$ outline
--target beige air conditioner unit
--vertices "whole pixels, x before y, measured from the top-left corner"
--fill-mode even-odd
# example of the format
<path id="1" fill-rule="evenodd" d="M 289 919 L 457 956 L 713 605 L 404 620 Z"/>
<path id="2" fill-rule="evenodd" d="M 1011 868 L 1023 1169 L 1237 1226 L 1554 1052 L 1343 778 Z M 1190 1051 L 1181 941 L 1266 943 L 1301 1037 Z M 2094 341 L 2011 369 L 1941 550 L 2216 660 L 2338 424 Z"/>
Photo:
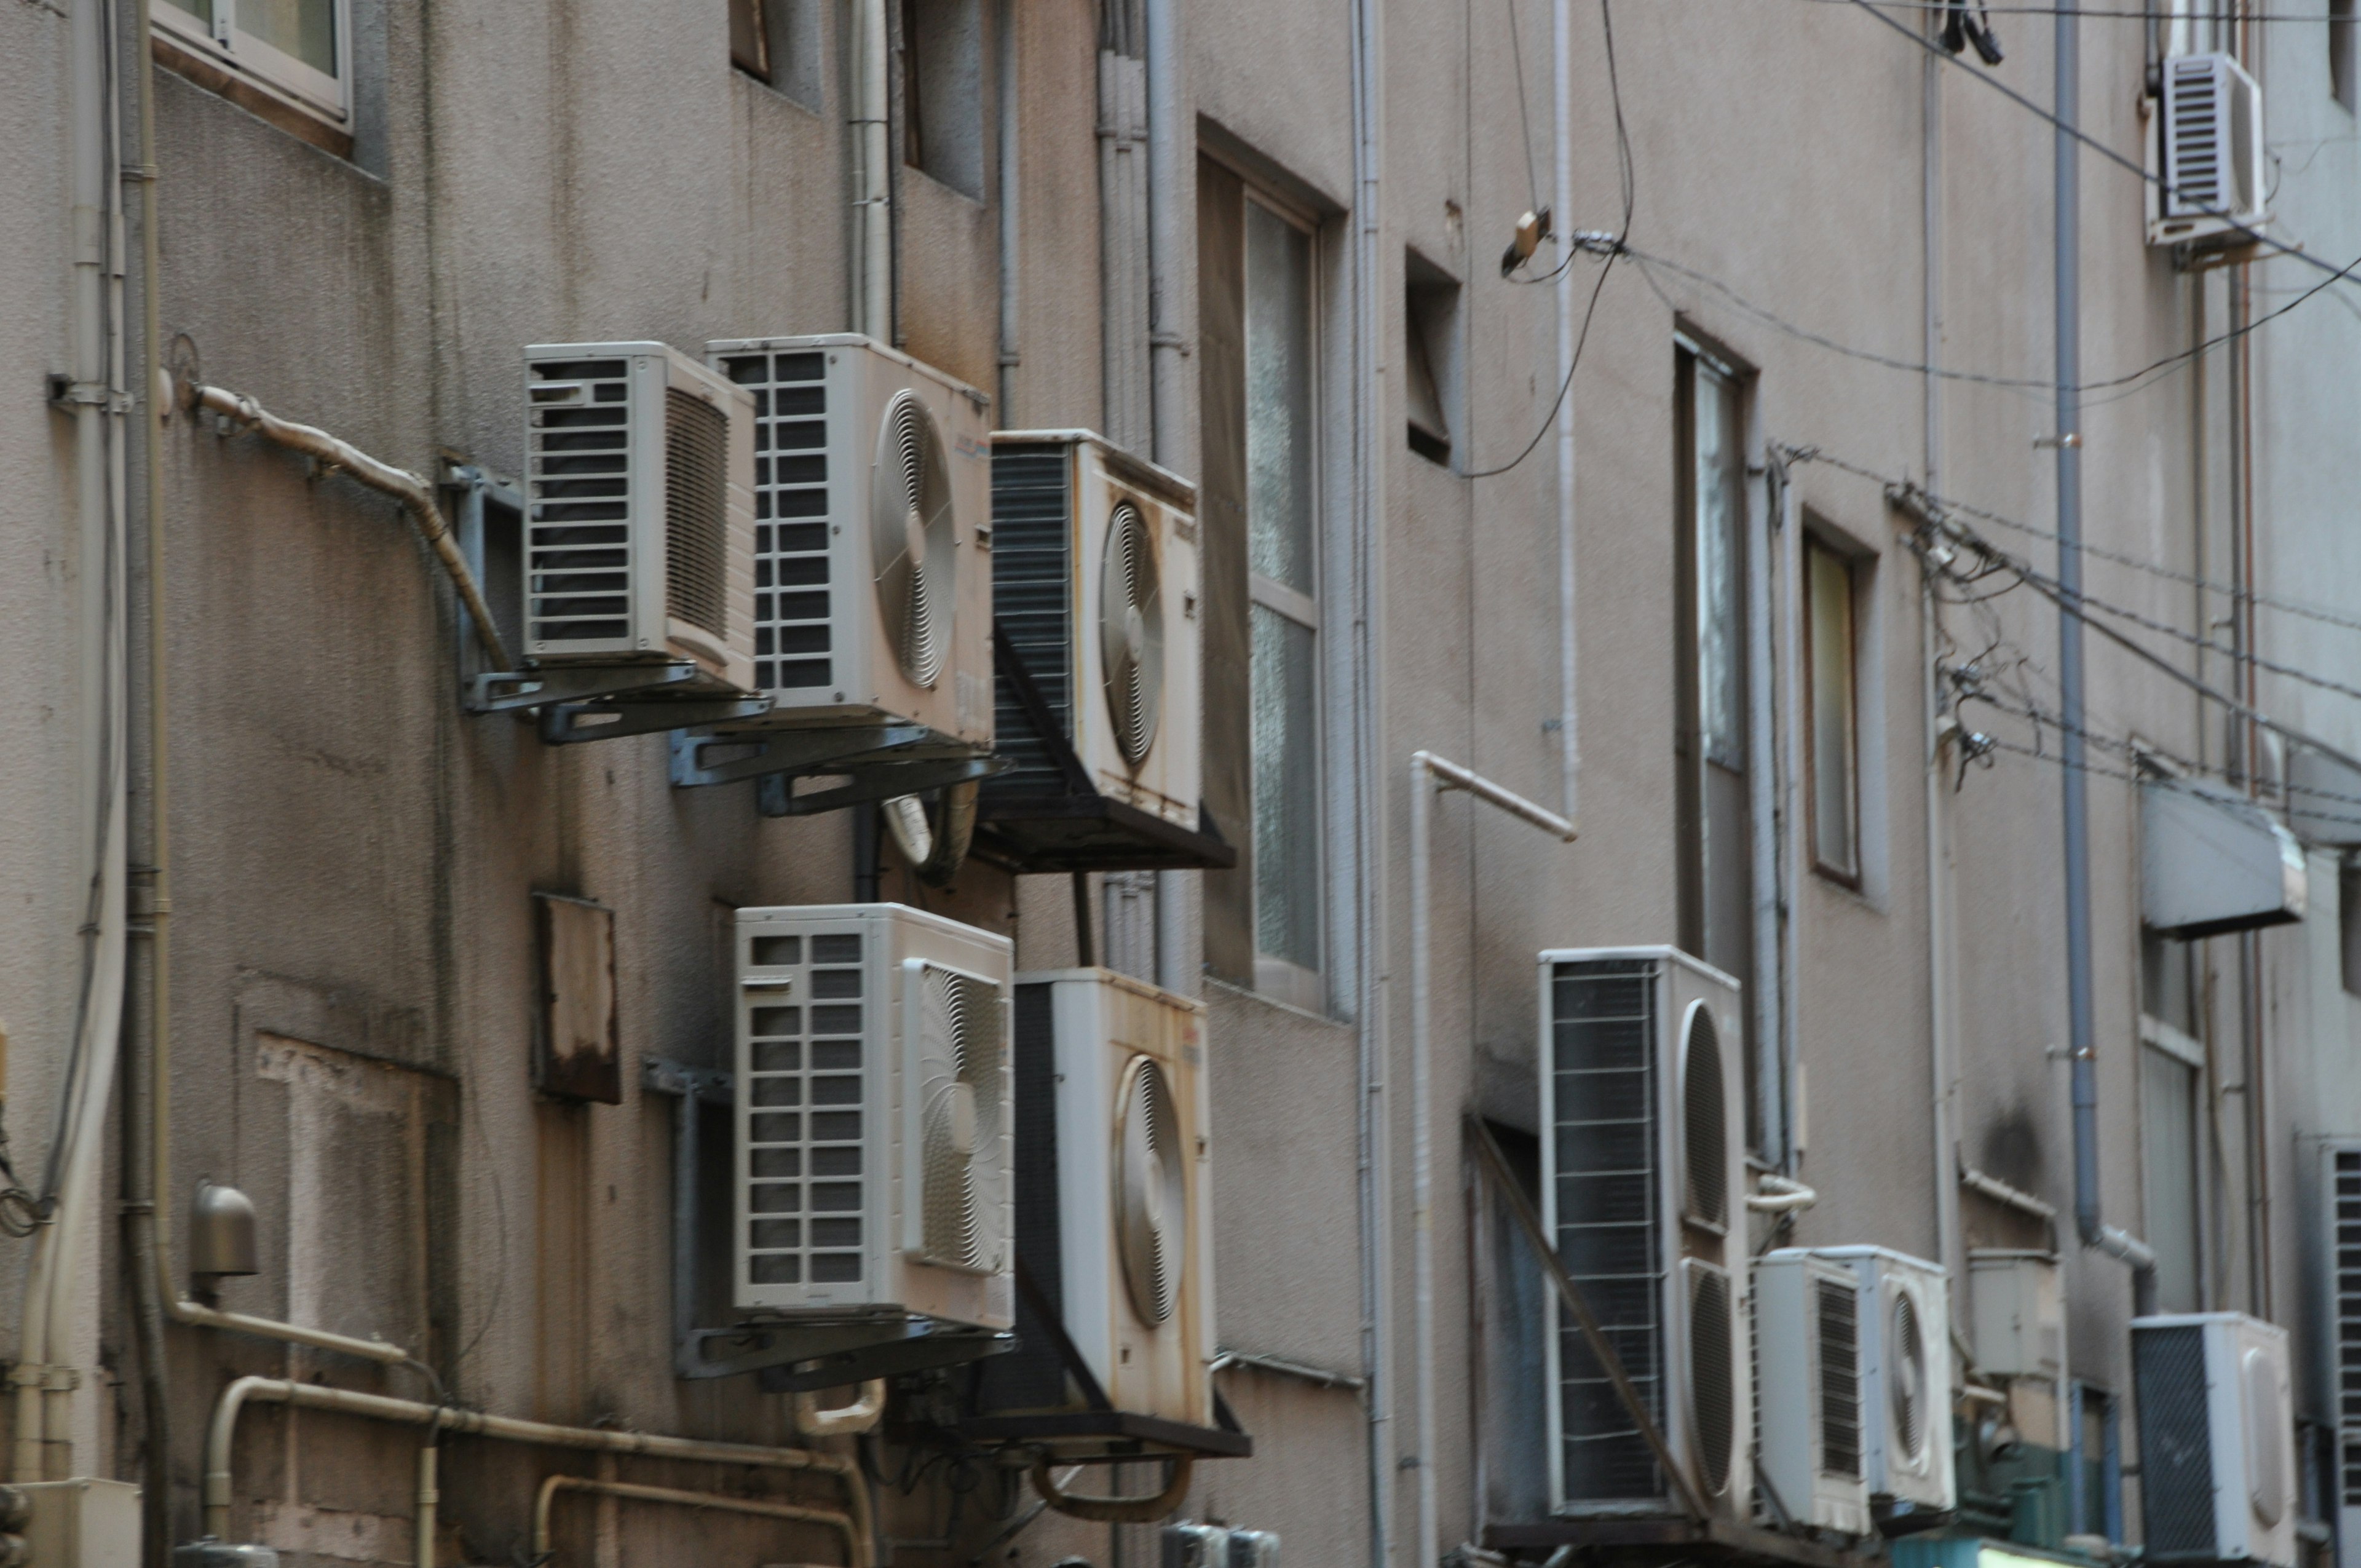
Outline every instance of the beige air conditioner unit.
<path id="1" fill-rule="evenodd" d="M 746 691 L 753 683 L 753 399 L 697 362 L 660 342 L 538 345 L 527 348 L 528 464 L 523 652 L 535 664 L 612 664 L 683 659 L 695 661 L 706 689 Z"/>
<path id="2" fill-rule="evenodd" d="M 1747 1434 L 1752 1431 L 1741 1084 L 1743 1006 L 1737 981 L 1672 948 L 1551 950 L 1540 954 L 1543 1225 L 1614 1345 L 1695 1494 L 1715 1516 L 1743 1524 L 1753 1495 Z M 1551 1504 L 1559 1514 L 1580 1517 L 1678 1515 L 1683 1502 L 1591 1351 L 1562 1310 L 1545 1343 Z"/>
<path id="3" fill-rule="evenodd" d="M 1186 481 L 1085 431 L 994 432 L 993 438 L 994 614 L 1094 790 L 1163 820 L 1192 830 L 1199 826 L 1200 660 L 1199 578 L 1194 488 Z M 990 799 L 1063 793 L 1065 783 L 1046 738 L 1036 735 L 1015 689 L 1002 682 L 998 744 L 1017 764 L 983 786 Z"/>
<path id="4" fill-rule="evenodd" d="M 735 1301 L 741 1311 L 774 1320 L 894 1324 L 917 1320 L 1004 1330 L 1013 1321 L 1012 1126 L 1008 1016 L 1011 945 L 1006 938 L 898 905 L 740 909 L 737 915 Z"/>
<path id="5" fill-rule="evenodd" d="M 2148 185 L 2148 244 L 2163 247 L 2217 239 L 2235 244 L 2268 222 L 2263 101 L 2260 85 L 2226 52 L 2169 56 L 2162 65 L 2154 154 L 2160 181 Z"/>
<path id="6" fill-rule="evenodd" d="M 754 686 L 774 701 L 761 726 L 915 725 L 981 750 L 993 736 L 988 399 L 970 388 L 864 335 L 829 334 L 709 342 L 707 360 L 754 400 Z"/>

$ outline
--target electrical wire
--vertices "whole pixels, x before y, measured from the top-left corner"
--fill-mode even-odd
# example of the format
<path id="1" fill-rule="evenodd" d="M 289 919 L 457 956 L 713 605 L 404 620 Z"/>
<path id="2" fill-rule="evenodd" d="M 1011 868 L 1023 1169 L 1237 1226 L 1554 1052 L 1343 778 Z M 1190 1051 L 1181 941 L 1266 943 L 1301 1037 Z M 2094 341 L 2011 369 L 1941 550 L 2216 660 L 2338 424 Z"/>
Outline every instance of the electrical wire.
<path id="1" fill-rule="evenodd" d="M 2185 671 L 2152 649 L 2103 620 L 2093 619 L 2079 596 L 2051 587 L 2039 578 L 2026 577 L 2026 584 L 2062 612 L 2072 616 L 2088 629 L 2191 690 L 2222 705 L 2227 711 L 2276 732 L 2289 741 L 2307 747 L 2357 773 L 2361 773 L 2360 758 L 2209 685 L 2202 679 Z M 1996 548 L 1960 523 L 1945 519 L 1931 523 L 1947 537 L 1978 549 L 1996 553 Z"/>
<path id="2" fill-rule="evenodd" d="M 1645 271 L 1659 267 L 1715 291 L 1746 314 L 1784 334 L 1849 357 L 1916 375 L 1930 375 L 1950 381 L 2052 394 L 2059 390 L 2054 379 L 2004 377 L 1950 369 L 1857 348 L 1790 322 L 1750 300 L 1721 280 L 1665 258 L 1651 255 L 1619 240 L 1620 248 Z M 2361 255 L 2273 311 L 2123 375 L 2081 383 L 2064 389 L 2077 394 L 2126 388 L 2169 372 L 2293 311 L 2336 282 L 2353 278 L 2361 269 Z"/>
<path id="3" fill-rule="evenodd" d="M 1541 213 L 1543 209 L 1532 148 L 1532 137 L 1518 18 L 1518 0 L 1506 0 L 1512 49 L 1512 60 L 1516 78 L 1521 132 L 1529 186 L 1529 212 Z"/>
<path id="4" fill-rule="evenodd" d="M 2188 202 L 2200 214 L 2229 222 L 2259 245 L 2318 269 L 2342 276 L 2353 270 L 2351 267 L 2340 269 L 2297 247 L 2238 223 L 2232 214 L 2190 198 L 2187 192 L 2059 116 L 1988 72 L 1974 71 L 1941 46 L 1885 14 L 1871 0 L 1840 0 L 1861 9 L 1922 49 L 1957 67 L 2083 146 L 2156 187 L 2164 193 Z"/>
<path id="5" fill-rule="evenodd" d="M 2169 19 L 2158 14 L 2140 10 L 2115 9 L 2077 10 L 2072 13 L 2079 18 L 2111 19 L 2153 22 Z M 2321 26 L 2326 19 L 2325 16 L 2286 13 L 2242 13 L 2235 18 L 2240 22 L 2296 23 Z M 1994 15 L 2016 15 L 2055 17 L 2062 8 L 2052 5 L 1993 4 L 1978 7 Z M 1955 0 L 1878 0 L 1881 5 L 1892 9 L 1940 13 L 1951 9 Z M 1807 0 L 1818 5 L 1850 5 L 1854 0 Z"/>
<path id="6" fill-rule="evenodd" d="M 1908 480 L 1895 478 L 1837 456 L 1817 446 L 1781 448 L 1782 455 L 1792 465 L 1817 463 L 1881 485 L 1898 493 L 1908 493 L 1946 512 L 1958 513 L 2075 551 L 2082 555 L 2119 565 L 2164 580 L 2220 594 L 2236 600 L 2344 630 L 2361 631 L 2361 615 L 2338 610 L 2312 602 L 2258 591 L 2187 572 L 2087 543 L 2061 541 L 2057 533 L 1924 488 Z"/>
<path id="7" fill-rule="evenodd" d="M 1614 249 L 1607 252 L 1584 312 L 1581 325 L 1563 378 L 1547 413 L 1532 438 L 1511 461 L 1488 469 L 1463 470 L 1460 477 L 1470 479 L 1496 477 L 1516 468 L 1532 455 L 1554 425 L 1580 362 L 1599 300 L 1631 224 L 1636 206 L 1636 170 L 1620 91 L 1611 16 L 1611 0 L 1599 0 L 1604 60 L 1609 86 L 1615 128 L 1622 214 Z M 1565 257 L 1548 276 L 1556 277 L 1583 248 L 1578 245 L 1564 242 Z"/>

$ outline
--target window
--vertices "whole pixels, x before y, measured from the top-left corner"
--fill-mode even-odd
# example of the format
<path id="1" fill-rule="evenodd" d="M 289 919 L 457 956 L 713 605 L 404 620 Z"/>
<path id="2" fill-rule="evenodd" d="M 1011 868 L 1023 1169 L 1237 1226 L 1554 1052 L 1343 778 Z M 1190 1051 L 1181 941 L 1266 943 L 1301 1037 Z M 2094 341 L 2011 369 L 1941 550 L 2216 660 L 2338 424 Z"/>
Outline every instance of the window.
<path id="1" fill-rule="evenodd" d="M 1809 740 L 1810 840 L 1815 868 L 1835 880 L 1856 889 L 1861 882 L 1856 609 L 1859 599 L 1855 561 L 1819 538 L 1807 536 L 1805 544 L 1806 715 Z"/>
<path id="2" fill-rule="evenodd" d="M 904 162 L 979 201 L 983 194 L 982 0 L 901 0 L 899 11 Z"/>
<path id="3" fill-rule="evenodd" d="M 1459 285 L 1442 270 L 1412 252 L 1406 258 L 1406 320 L 1404 394 L 1407 407 L 1407 441 L 1411 452 L 1447 468 L 1451 462 L 1452 442 L 1450 411 L 1457 381 L 1457 321 Z"/>
<path id="4" fill-rule="evenodd" d="M 2356 109 L 2355 0 L 2328 0 L 2328 60 L 2331 91 L 2335 101 L 2350 113 Z"/>
<path id="5" fill-rule="evenodd" d="M 1746 512 L 1742 388 L 1736 370 L 1686 345 L 1676 351 L 1677 493 L 1675 556 L 1676 833 L 1679 943 L 1685 949 L 1752 986 L 1753 920 L 1750 823 Z M 1745 1051 L 1750 1124 L 1760 1119 L 1754 1054 Z"/>
<path id="6" fill-rule="evenodd" d="M 1312 236 L 1276 210 L 1250 198 L 1244 208 L 1244 338 L 1246 554 L 1250 600 L 1250 739 L 1257 985 L 1289 990 L 1288 974 L 1317 971 L 1321 961 L 1320 835 L 1316 660 L 1319 617 L 1316 609 Z"/>
<path id="7" fill-rule="evenodd" d="M 2199 1222 L 2199 1094 L 2202 1069 L 2183 1054 L 2184 1041 L 2169 1032 L 2151 1027 L 2139 1053 L 2145 1237 L 2156 1253 L 2158 1307 L 2163 1311 L 2196 1311 L 2201 1302 L 2201 1240 Z"/>
<path id="8" fill-rule="evenodd" d="M 822 108 L 821 71 L 821 0 L 730 0 L 730 58 L 735 68 L 768 84 L 782 94 L 816 112 Z"/>
<path id="9" fill-rule="evenodd" d="M 290 124 L 282 110 L 294 105 L 341 131 L 348 130 L 350 49 L 347 0 L 159 0 L 152 17 L 166 50 L 165 60 L 257 113 L 301 134 L 304 127 Z M 349 140 L 336 151 L 349 153 Z"/>

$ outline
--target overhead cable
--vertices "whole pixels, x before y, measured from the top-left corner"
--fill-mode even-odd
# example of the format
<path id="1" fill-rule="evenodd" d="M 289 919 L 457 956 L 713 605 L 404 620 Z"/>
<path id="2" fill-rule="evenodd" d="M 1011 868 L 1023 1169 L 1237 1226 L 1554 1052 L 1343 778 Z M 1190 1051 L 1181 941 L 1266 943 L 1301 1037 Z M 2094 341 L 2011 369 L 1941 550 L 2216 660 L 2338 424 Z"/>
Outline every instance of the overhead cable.
<path id="1" fill-rule="evenodd" d="M 2338 268 L 2293 246 L 2237 223 L 2234 214 L 2202 202 L 2071 124 L 1987 72 L 1968 70 L 1964 62 L 1940 46 L 1883 13 L 1872 0 L 1843 0 L 1872 16 L 1916 45 L 1953 64 L 2062 133 L 2161 191 L 2190 204 L 2198 214 L 2229 222 L 2261 246 L 2342 278 L 2354 268 Z"/>
<path id="2" fill-rule="evenodd" d="M 2166 580 L 2224 595 L 2228 598 L 2342 629 L 2361 631 L 2361 616 L 2296 599 L 2229 584 L 2086 543 L 2065 545 L 2086 556 L 2107 561 Z M 1782 447 L 1783 454 L 1791 464 L 1817 463 L 1891 488 L 1912 490 L 1943 511 L 1963 515 L 2055 544 L 2062 543 L 2055 532 L 1916 486 L 1913 481 L 1899 479 L 1841 458 L 1818 446 Z"/>

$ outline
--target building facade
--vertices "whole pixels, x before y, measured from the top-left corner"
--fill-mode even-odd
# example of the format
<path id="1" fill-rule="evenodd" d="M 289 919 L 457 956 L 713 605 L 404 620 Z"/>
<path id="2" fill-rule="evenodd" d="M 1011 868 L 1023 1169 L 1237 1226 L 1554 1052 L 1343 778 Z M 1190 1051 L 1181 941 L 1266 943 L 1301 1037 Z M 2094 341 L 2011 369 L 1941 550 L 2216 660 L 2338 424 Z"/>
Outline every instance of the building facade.
<path id="1" fill-rule="evenodd" d="M 1191 1548 L 1175 1521 L 1274 1533 L 1298 1567 L 1689 1553 L 1801 1563 L 2010 1547 L 2092 1563 L 2159 1538 L 2134 1316 L 2239 1312 L 2290 1334 L 2288 1403 L 2249 1430 L 2287 1446 L 2270 1563 L 2361 1551 L 2341 1516 L 2347 1425 L 2336 1169 L 2361 1138 L 2356 636 L 2361 565 L 2340 532 L 2355 286 L 2330 274 L 2361 242 L 2350 10 L 2018 12 L 1779 0 L 1507 0 L 1494 7 L 1147 0 L 708 0 L 658 7 L 534 0 L 17 0 L 0 14 L 0 299 L 19 393 L 0 419 L 11 645 L 0 995 L 15 1064 L 0 1245 L 14 1480 L 135 1482 L 148 1561 L 208 1535 L 302 1562 L 1140 1563 Z M 561 380 L 526 357 L 567 344 L 715 366 L 713 407 L 745 395 L 757 662 L 786 659 L 793 399 L 779 338 L 863 334 L 939 385 L 963 572 L 1007 578 L 1018 520 L 986 433 L 1096 431 L 1188 510 L 1197 580 L 1159 645 L 1200 681 L 1162 719 L 1196 742 L 1198 794 L 1126 853 L 1025 851 L 986 779 L 972 851 L 932 860 L 901 805 L 951 839 L 984 747 L 928 735 L 796 755 L 853 803 L 719 747 L 749 683 L 623 693 L 521 660 Z M 1105 969 L 1191 1002 L 1204 1118 L 1189 1147 L 1190 1420 L 1131 1426 L 1044 1305 L 1040 1235 L 1082 1187 L 1020 1106 L 1059 1073 L 1016 1003 L 1013 1270 L 994 1266 L 1024 1346 L 970 1365 L 772 1356 L 778 1321 L 742 1310 L 753 1084 L 745 911 L 884 902 L 991 933 L 1019 976 Z M 1914 1431 L 1930 1493 L 1840 1464 L 1782 1386 L 1771 1252 L 1875 1247 L 1931 1267 Z M 2198 60 L 2250 159 L 2200 202 L 2172 136 L 2176 63 Z M 1645 975 L 1638 1101 L 1611 1102 L 1591 985 Z M 995 695 L 1003 757 L 1035 712 L 969 610 L 956 678 Z M 1720 1044 L 1705 1057 L 1666 1008 L 1694 983 Z M 1775 1484 L 1798 1443 L 1822 1455 L 1808 1498 Z"/>

